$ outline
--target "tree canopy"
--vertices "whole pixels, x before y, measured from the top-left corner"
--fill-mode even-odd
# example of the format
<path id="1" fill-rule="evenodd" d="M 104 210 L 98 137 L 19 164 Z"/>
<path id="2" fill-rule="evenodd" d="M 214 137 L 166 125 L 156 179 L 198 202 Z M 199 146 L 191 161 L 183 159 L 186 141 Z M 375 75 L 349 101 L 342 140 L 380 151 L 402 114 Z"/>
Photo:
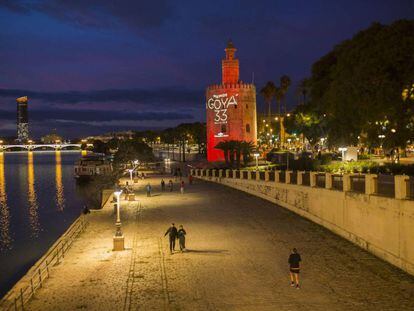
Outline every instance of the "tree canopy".
<path id="1" fill-rule="evenodd" d="M 377 144 L 379 135 L 385 135 L 384 145 L 391 147 L 399 146 L 403 147 L 413 134 L 414 125 L 413 120 L 413 101 L 403 99 L 403 90 L 409 88 L 414 80 L 414 21 L 401 20 L 389 25 L 383 25 L 375 23 L 367 29 L 356 34 L 352 39 L 342 42 L 313 65 L 311 77 L 305 81 L 310 91 L 310 98 L 308 102 L 298 108 L 299 112 L 318 121 L 323 115 L 329 142 L 336 145 L 343 144 L 356 144 L 361 136 L 365 136 L 368 144 Z"/>

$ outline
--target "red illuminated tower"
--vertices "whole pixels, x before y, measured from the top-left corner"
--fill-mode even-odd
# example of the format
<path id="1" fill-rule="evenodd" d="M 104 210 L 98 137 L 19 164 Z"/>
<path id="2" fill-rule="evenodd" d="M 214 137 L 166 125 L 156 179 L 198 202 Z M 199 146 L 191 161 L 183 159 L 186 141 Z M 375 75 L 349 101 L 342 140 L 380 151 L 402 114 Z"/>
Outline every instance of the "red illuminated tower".
<path id="1" fill-rule="evenodd" d="M 208 161 L 224 161 L 224 156 L 223 151 L 214 148 L 218 143 L 222 141 L 236 140 L 241 141 L 249 141 L 256 144 L 257 135 L 256 112 L 256 90 L 254 84 L 246 84 L 239 80 L 239 61 L 235 57 L 236 48 L 230 40 L 225 48 L 226 56 L 222 61 L 222 83 L 218 85 L 212 85 L 207 88 L 206 93 L 207 134 L 207 157 Z"/>

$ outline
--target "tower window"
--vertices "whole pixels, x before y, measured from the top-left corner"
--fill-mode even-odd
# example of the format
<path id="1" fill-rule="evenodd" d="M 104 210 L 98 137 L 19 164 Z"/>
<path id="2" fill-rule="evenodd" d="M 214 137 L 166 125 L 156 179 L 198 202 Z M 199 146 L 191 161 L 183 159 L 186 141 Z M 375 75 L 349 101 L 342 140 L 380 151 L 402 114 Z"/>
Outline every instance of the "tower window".
<path id="1" fill-rule="evenodd" d="M 221 126 L 221 131 L 222 133 L 226 133 L 226 126 L 227 125 L 223 124 Z"/>
<path id="2" fill-rule="evenodd" d="M 246 124 L 246 132 L 249 133 L 250 133 L 250 125 L 248 124 Z"/>

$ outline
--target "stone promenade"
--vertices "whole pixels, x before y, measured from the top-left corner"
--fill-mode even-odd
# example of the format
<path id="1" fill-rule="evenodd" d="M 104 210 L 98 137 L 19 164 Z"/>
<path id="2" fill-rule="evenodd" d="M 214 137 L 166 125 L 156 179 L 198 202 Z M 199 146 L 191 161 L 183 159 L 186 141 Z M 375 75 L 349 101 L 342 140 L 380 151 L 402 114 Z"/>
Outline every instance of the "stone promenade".
<path id="1" fill-rule="evenodd" d="M 112 238 L 114 231 L 114 217 L 112 205 L 108 204 L 103 210 L 92 212 L 89 216 L 90 224 L 73 245 L 61 264 L 52 269 L 50 278 L 29 303 L 28 310 L 277 310 L 321 310 L 325 311 L 344 310 L 414 310 L 414 278 L 406 274 L 315 224 L 269 202 L 217 184 L 196 181 L 194 185 L 186 187 L 186 194 L 180 195 L 177 182 L 173 192 L 160 192 L 160 177 L 153 177 L 139 183 L 137 190 L 139 203 L 122 201 L 122 220 L 127 250 L 120 252 L 112 252 Z M 169 254 L 168 241 L 163 236 L 171 222 L 185 225 L 188 252 Z M 301 274 L 302 286 L 300 290 L 289 287 L 287 259 L 291 247 L 296 247 L 302 255 L 303 262 Z M 143 187 L 149 180 L 153 186 L 154 195 L 150 198 L 145 197 Z"/>

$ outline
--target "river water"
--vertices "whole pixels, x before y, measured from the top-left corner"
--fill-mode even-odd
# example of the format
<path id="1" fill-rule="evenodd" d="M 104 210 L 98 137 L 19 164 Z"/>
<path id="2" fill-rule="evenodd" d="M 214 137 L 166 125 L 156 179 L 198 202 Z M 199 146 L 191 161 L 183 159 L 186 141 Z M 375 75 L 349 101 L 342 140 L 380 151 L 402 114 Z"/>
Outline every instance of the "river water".
<path id="1" fill-rule="evenodd" d="M 48 249 L 65 231 L 80 214 L 83 206 L 83 202 L 79 194 L 73 175 L 74 162 L 81 156 L 80 152 L 42 152 L 0 153 L 0 298 L 6 293 Z"/>

